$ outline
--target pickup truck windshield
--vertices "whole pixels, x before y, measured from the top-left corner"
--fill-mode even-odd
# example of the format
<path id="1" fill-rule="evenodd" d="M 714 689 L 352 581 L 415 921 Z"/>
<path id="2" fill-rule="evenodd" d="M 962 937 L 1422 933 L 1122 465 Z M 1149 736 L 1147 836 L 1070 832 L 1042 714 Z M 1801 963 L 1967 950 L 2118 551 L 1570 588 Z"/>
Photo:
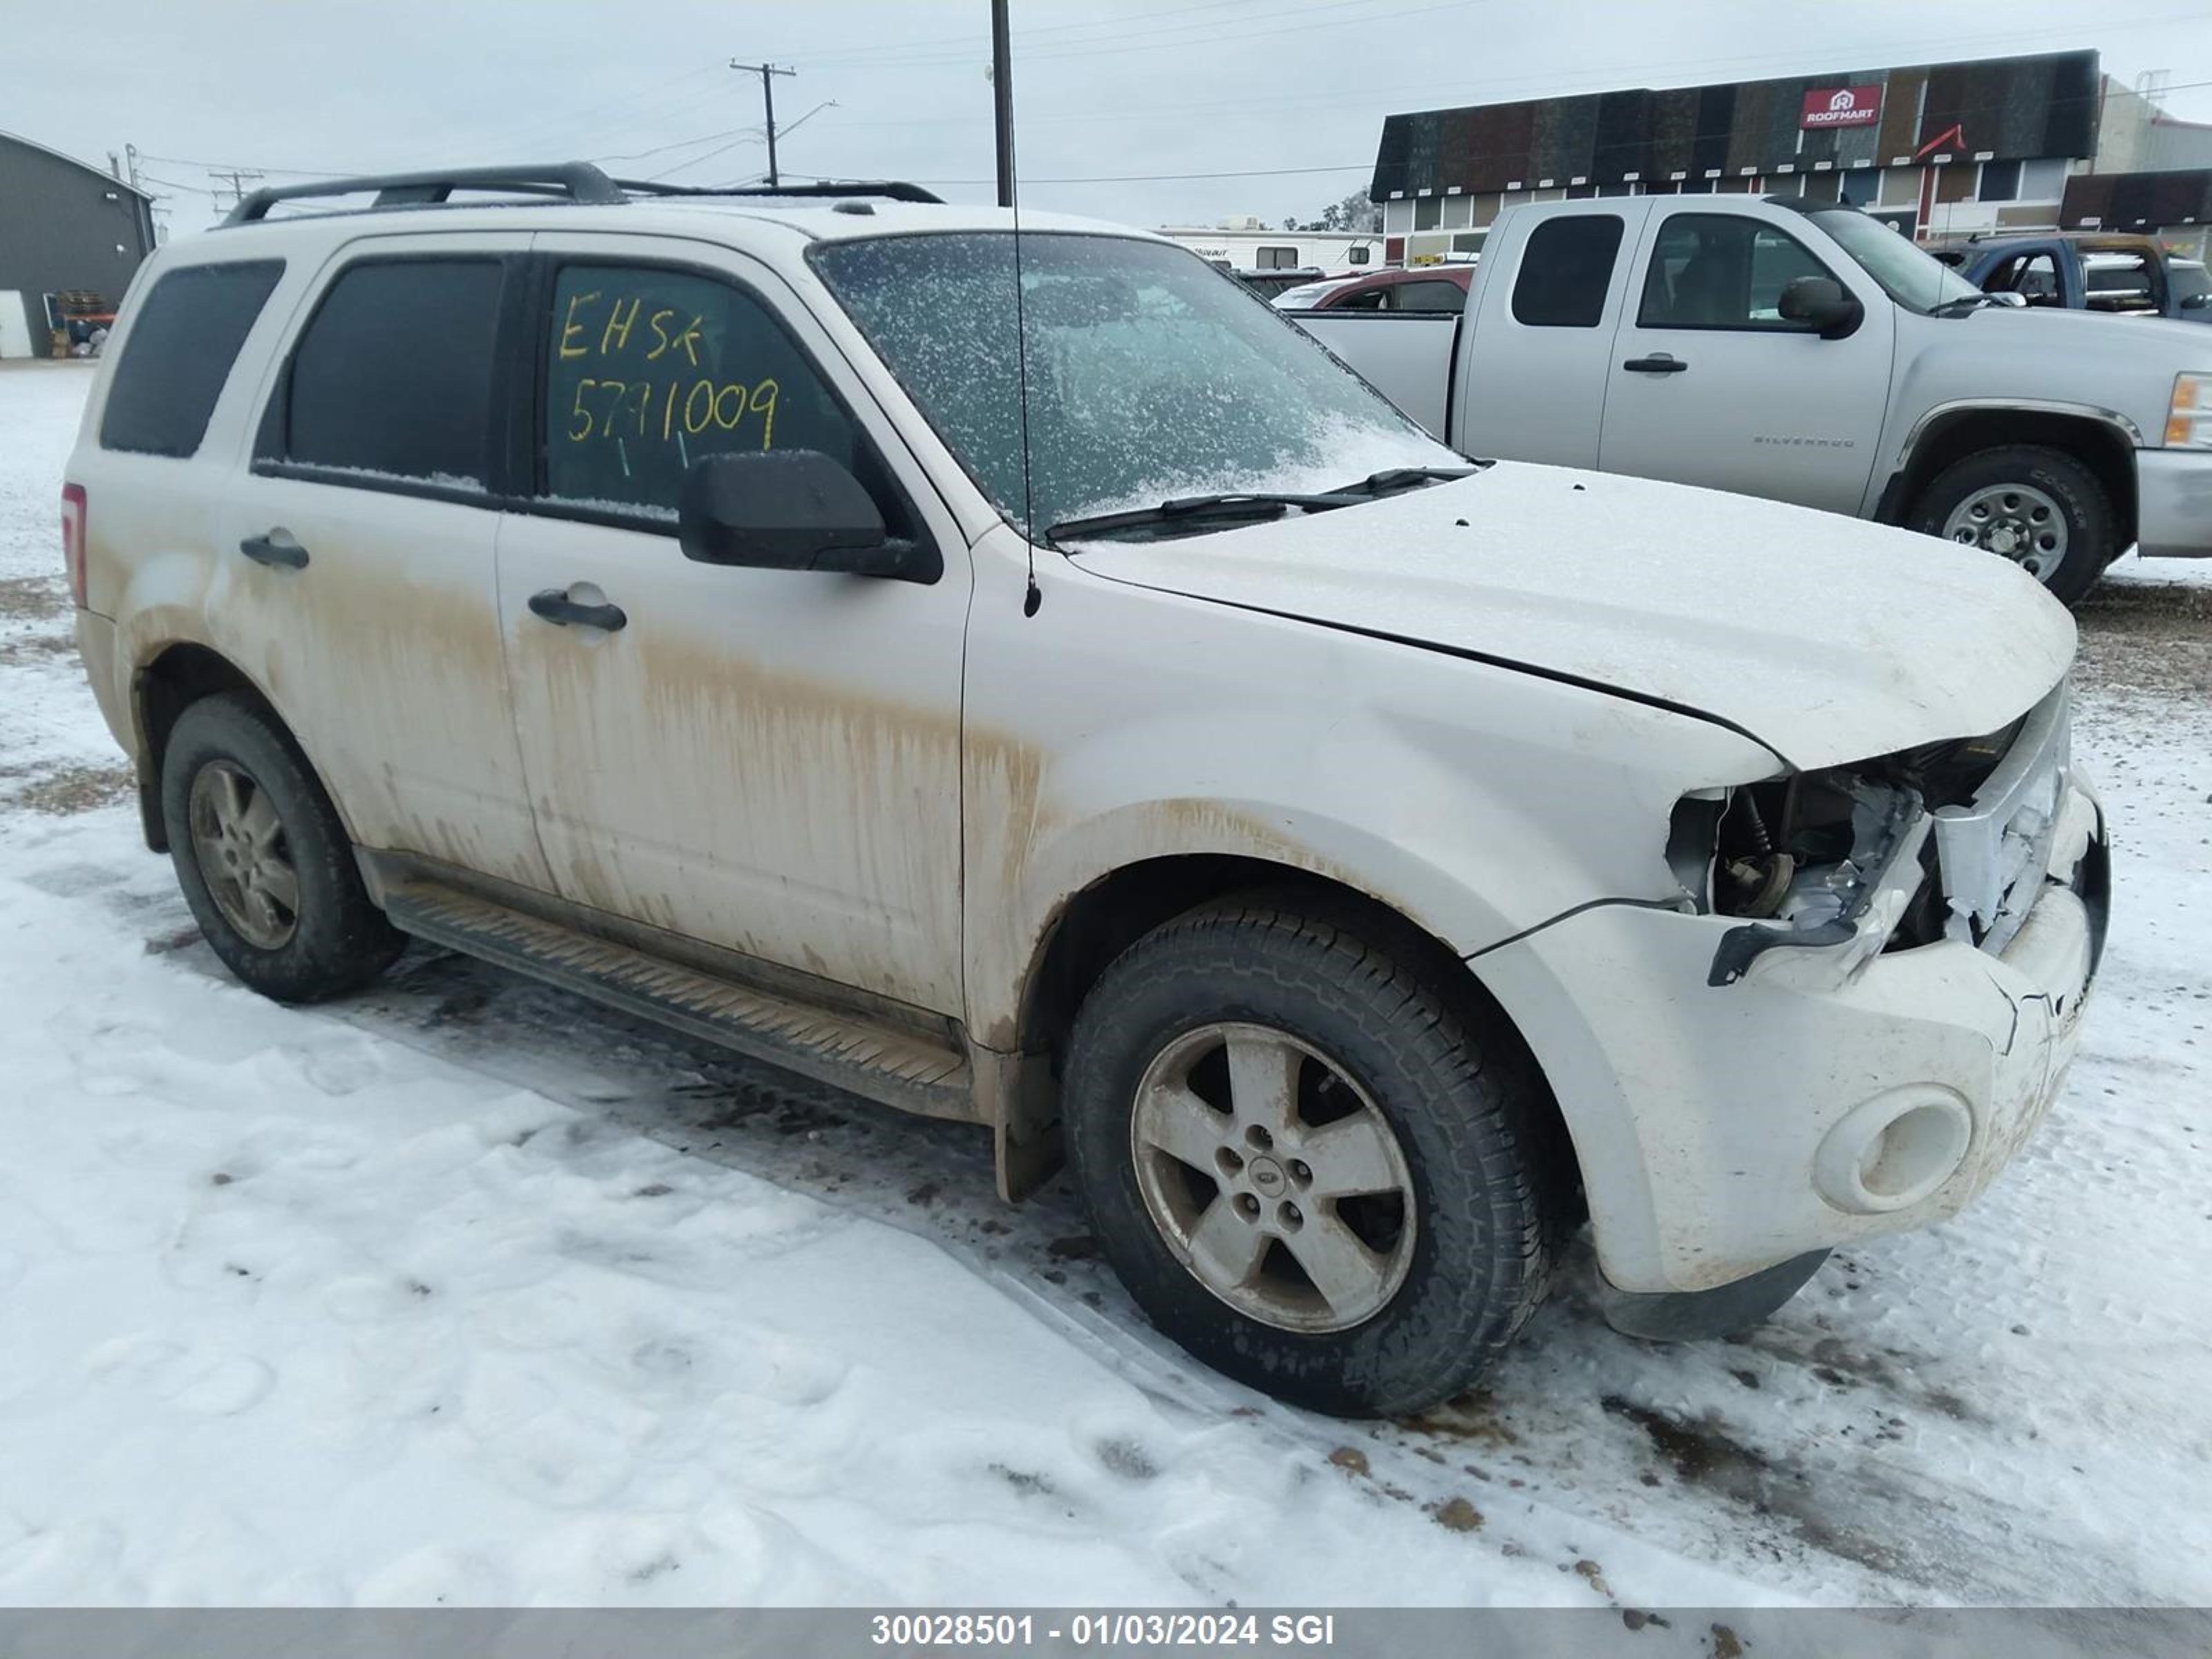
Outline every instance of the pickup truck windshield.
<path id="1" fill-rule="evenodd" d="M 1852 208 L 1833 208 L 1808 214 L 1897 303 L 1923 313 L 1977 295 L 1982 291 L 1958 273 L 1887 226 Z"/>
<path id="2" fill-rule="evenodd" d="M 811 256 L 817 270 L 960 462 L 1011 522 L 1033 536 L 1051 525 L 1219 492 L 1323 492 L 1390 469 L 1465 467 L 1269 306 L 1185 249 L 1128 237 L 1030 231 L 1021 236 L 1021 309 L 1027 337 L 1030 454 L 1024 490 L 1017 349 L 1014 239 L 1007 231 L 891 235 L 818 245 Z"/>

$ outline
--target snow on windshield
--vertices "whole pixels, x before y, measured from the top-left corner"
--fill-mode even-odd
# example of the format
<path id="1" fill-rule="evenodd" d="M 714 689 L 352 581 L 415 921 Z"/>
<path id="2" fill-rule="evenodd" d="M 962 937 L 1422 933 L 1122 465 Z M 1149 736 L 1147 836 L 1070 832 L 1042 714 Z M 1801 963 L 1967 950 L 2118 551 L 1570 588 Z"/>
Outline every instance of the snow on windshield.
<path id="1" fill-rule="evenodd" d="M 1201 493 L 1325 489 L 1395 466 L 1457 466 L 1461 462 L 1261 301 L 1184 249 L 1129 238 L 1044 232 L 1021 238 L 1021 337 L 1027 341 L 1029 446 L 1025 469 L 1016 323 L 1014 238 L 1005 232 L 865 239 L 822 246 L 813 257 L 825 280 L 971 475 L 1012 523 L 1038 532 L 1063 521 Z"/>

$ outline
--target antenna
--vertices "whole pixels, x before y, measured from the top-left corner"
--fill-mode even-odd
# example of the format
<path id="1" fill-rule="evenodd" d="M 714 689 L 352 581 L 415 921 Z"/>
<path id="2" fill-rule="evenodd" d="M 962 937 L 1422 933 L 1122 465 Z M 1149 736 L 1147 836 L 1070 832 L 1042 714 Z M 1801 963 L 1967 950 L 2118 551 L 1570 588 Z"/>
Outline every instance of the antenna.
<path id="1" fill-rule="evenodd" d="M 1014 262 L 1018 392 L 1022 456 L 1024 536 L 1029 569 L 1023 610 L 1025 617 L 1034 617 L 1041 608 L 1042 596 L 1036 574 L 1034 514 L 1023 263 L 1014 142 L 1009 10 L 1009 0 L 992 0 L 993 36 L 993 81 L 997 155 L 997 182 L 1000 204 L 1012 211 Z"/>

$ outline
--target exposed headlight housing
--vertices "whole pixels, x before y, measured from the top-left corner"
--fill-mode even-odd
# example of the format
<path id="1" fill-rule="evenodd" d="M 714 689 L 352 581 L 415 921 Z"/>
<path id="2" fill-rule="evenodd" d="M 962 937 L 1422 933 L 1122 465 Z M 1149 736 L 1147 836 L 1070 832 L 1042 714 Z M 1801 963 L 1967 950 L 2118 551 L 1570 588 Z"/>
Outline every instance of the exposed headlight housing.
<path id="1" fill-rule="evenodd" d="M 2163 441 L 2168 447 L 2212 447 L 2212 372 L 2183 372 L 2175 377 Z"/>

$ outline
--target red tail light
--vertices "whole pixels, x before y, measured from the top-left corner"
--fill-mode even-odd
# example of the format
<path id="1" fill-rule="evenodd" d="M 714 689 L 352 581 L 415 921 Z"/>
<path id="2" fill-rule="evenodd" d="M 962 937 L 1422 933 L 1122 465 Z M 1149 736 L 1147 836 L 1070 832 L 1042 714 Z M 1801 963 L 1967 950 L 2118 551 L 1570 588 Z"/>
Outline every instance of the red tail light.
<path id="1" fill-rule="evenodd" d="M 62 526 L 64 558 L 74 605 L 82 609 L 87 606 L 86 553 L 87 495 L 82 484 L 64 483 L 62 494 Z"/>

